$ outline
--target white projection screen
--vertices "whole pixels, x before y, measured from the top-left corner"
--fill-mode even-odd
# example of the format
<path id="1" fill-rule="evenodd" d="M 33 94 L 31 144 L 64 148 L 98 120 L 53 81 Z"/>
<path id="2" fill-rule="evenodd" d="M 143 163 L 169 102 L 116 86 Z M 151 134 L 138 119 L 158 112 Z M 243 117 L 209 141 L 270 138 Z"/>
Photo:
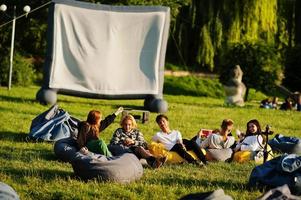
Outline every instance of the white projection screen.
<path id="1" fill-rule="evenodd" d="M 170 19 L 170 11 L 168 7 L 158 6 L 113 6 L 66 0 L 53 0 L 50 6 L 49 11 L 47 46 L 47 53 L 44 68 L 44 78 L 43 89 L 52 89 L 58 93 L 99 98 L 125 99 L 144 98 L 150 95 L 161 98 L 163 90 L 165 56 Z"/>

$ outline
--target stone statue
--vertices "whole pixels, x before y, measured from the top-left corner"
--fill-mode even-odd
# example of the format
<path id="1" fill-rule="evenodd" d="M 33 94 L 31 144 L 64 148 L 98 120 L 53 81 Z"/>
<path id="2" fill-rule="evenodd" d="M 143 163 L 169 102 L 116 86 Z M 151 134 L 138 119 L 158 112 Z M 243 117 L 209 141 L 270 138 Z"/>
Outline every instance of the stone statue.
<path id="1" fill-rule="evenodd" d="M 244 97 L 246 90 L 246 88 L 243 82 L 242 81 L 243 73 L 239 65 L 236 65 L 229 73 L 229 79 L 224 85 L 224 87 L 226 95 L 225 104 L 229 105 L 244 106 Z"/>

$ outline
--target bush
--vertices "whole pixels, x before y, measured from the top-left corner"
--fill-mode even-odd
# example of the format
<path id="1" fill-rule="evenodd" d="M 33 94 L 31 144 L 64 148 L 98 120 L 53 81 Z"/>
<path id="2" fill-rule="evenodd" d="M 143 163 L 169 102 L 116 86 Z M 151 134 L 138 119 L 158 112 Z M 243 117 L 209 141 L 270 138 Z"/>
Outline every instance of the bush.
<path id="1" fill-rule="evenodd" d="M 31 85 L 35 82 L 36 78 L 34 67 L 33 63 L 31 58 L 28 58 L 24 57 L 18 53 L 16 53 L 14 57 L 13 65 L 12 78 L 12 85 L 16 85 L 25 86 Z M 9 57 L 7 56 L 0 64 L 1 65 L 0 72 L 0 85 L 2 86 L 6 86 L 8 85 L 9 73 Z"/>
<path id="2" fill-rule="evenodd" d="M 178 95 L 197 96 L 201 96 L 217 98 L 223 98 L 224 96 L 224 90 L 222 86 L 218 81 L 217 79 L 201 78 L 196 76 L 176 77 L 169 76 L 165 76 L 164 83 L 164 94 Z"/>

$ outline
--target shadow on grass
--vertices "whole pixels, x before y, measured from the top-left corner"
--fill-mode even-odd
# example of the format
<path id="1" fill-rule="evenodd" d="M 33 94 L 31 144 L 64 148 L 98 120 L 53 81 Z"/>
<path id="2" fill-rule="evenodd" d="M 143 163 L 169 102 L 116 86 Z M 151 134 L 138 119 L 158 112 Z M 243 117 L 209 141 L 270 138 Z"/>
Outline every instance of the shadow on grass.
<path id="1" fill-rule="evenodd" d="M 253 105 L 245 105 L 241 107 L 239 106 L 231 105 L 227 105 L 223 103 L 216 102 L 216 103 L 211 101 L 210 103 L 204 102 L 190 102 L 178 101 L 173 101 L 173 104 L 189 106 L 199 106 L 209 108 L 217 108 L 234 109 L 250 109 L 259 108 L 259 105 L 258 107 Z"/>
<path id="2" fill-rule="evenodd" d="M 20 133 L 5 131 L 0 131 L 0 140 L 5 141 L 11 141 L 22 142 L 26 142 L 26 138 L 28 135 L 29 134 L 25 133 L 20 132 Z"/>
<path id="3" fill-rule="evenodd" d="M 187 178 L 181 177 L 174 177 L 168 178 L 170 177 L 165 177 L 159 179 L 159 181 L 157 176 L 156 178 L 147 180 L 153 183 L 161 182 L 160 183 L 165 185 L 170 186 L 174 184 L 178 185 L 180 187 L 186 188 L 198 186 L 207 187 L 211 187 L 221 188 L 225 190 L 239 190 L 246 189 L 246 184 L 243 184 L 239 182 L 235 182 L 235 180 L 232 180 L 230 185 L 229 182 L 230 181 L 222 181 L 224 180 L 216 181 L 210 181 L 207 179 L 195 179 L 191 177 Z"/>
<path id="4" fill-rule="evenodd" d="M 16 160 L 27 163 L 30 162 L 38 160 L 54 161 L 58 160 L 53 151 L 52 146 L 49 150 L 49 146 L 44 147 L 38 146 L 39 147 L 28 148 L 28 145 L 24 143 L 24 145 L 20 144 L 13 145 L 9 144 L 8 145 L 4 144 L 1 146 L 3 147 L 0 151 L 0 159 L 2 159 L 8 161 L 16 161 Z"/>
<path id="5" fill-rule="evenodd" d="M 20 132 L 20 133 L 5 131 L 0 132 L 0 140 L 5 141 L 11 141 L 20 142 L 37 143 L 47 143 L 51 144 L 55 142 L 48 141 L 44 141 L 40 139 L 35 140 L 28 137 L 29 135 L 28 133 Z"/>
<path id="6" fill-rule="evenodd" d="M 34 99 L 29 98 L 15 97 L 14 97 L 2 95 L 0 95 L 0 100 L 5 101 L 11 102 L 22 103 L 27 102 L 34 103 L 38 102 Z"/>
<path id="7" fill-rule="evenodd" d="M 59 178 L 59 179 L 68 180 L 71 176 L 71 178 L 75 178 L 74 173 L 72 172 L 65 171 L 61 170 L 45 169 L 38 169 L 34 168 L 30 169 L 20 169 L 10 168 L 6 168 L 1 170 L 2 173 L 8 174 L 14 178 L 18 182 L 22 182 L 26 183 L 28 181 L 24 180 L 29 177 L 38 178 L 43 180 L 50 181 L 55 180 Z"/>
<path id="8" fill-rule="evenodd" d="M 199 106 L 209 108 L 226 108 L 228 107 L 223 104 L 219 103 L 217 103 L 209 102 L 211 103 L 198 102 L 200 103 L 196 102 L 177 102 L 177 104 L 179 104 L 191 106 Z"/>
<path id="9" fill-rule="evenodd" d="M 132 108 L 135 109 L 143 109 L 143 103 L 142 101 L 141 106 L 135 106 L 137 105 L 137 101 L 141 100 L 141 101 L 145 99 L 102 99 L 83 97 L 77 97 L 80 98 L 92 99 L 96 101 L 91 102 L 87 100 L 85 102 L 85 99 L 83 100 L 63 99 L 59 99 L 57 103 L 60 105 L 60 103 L 67 103 L 65 104 L 75 103 L 78 105 L 82 105 L 92 107 L 111 106 L 116 109 L 121 106 L 125 108 L 126 107 Z M 133 102 L 133 104 L 128 104 L 128 101 L 126 105 L 124 104 L 123 104 L 125 100 L 129 101 L 132 100 Z M 97 101 L 98 100 L 100 101 Z"/>
<path id="10" fill-rule="evenodd" d="M 131 105 L 127 104 L 129 105 L 122 105 L 123 108 L 127 110 L 145 110 L 144 106 Z M 117 109 L 121 106 L 114 105 L 113 107 L 116 109 Z"/>

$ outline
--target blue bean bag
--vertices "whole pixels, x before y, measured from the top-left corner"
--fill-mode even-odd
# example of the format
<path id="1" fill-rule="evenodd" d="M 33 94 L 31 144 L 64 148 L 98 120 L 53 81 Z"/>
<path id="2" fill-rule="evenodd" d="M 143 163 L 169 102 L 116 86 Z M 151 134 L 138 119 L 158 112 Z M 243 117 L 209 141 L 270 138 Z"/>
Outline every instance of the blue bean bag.
<path id="1" fill-rule="evenodd" d="M 66 138 L 56 141 L 54 145 L 54 151 L 57 157 L 62 161 L 71 163 L 73 169 L 75 174 L 83 180 L 87 180 L 96 178 L 103 181 L 109 181 L 123 183 L 128 183 L 137 180 L 141 178 L 143 174 L 143 169 L 142 165 L 137 157 L 133 154 L 127 153 L 120 156 L 107 157 L 102 155 L 90 153 L 89 155 L 84 155 L 79 152 L 77 148 L 76 140 L 70 137 L 71 138 Z"/>
<path id="2" fill-rule="evenodd" d="M 301 154 L 301 139 L 296 137 L 284 136 L 280 134 L 276 134 L 274 138 L 268 141 L 268 143 L 271 147 L 273 151 L 278 152 L 292 154 Z"/>

